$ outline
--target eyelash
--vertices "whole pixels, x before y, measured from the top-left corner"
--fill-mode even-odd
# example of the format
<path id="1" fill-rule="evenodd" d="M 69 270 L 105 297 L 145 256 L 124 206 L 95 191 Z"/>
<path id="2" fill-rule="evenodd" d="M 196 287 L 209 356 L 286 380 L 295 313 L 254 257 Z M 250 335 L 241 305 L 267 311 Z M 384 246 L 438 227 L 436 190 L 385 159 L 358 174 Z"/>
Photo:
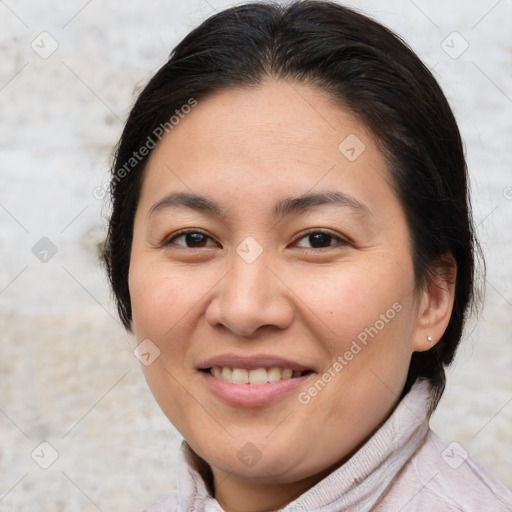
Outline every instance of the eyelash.
<path id="1" fill-rule="evenodd" d="M 174 234 L 164 240 L 161 245 L 162 247 L 170 245 L 177 245 L 183 247 L 187 249 L 193 249 L 193 247 L 189 247 L 178 244 L 173 244 L 173 240 L 185 235 L 190 234 L 199 234 L 203 235 L 209 239 L 214 240 L 208 234 L 198 229 L 192 229 L 188 230 L 184 230 Z"/>
<path id="2" fill-rule="evenodd" d="M 327 230 L 317 229 L 312 229 L 303 233 L 302 233 L 300 237 L 296 239 L 295 244 L 299 241 L 313 234 L 321 234 L 326 235 L 338 242 L 325 247 L 316 248 L 312 247 L 302 247 L 311 250 L 324 250 L 341 245 L 345 246 L 350 244 L 350 242 L 343 238 Z M 185 236 L 188 234 L 202 234 L 210 240 L 214 240 L 206 233 L 197 229 L 190 229 L 181 231 L 165 239 L 161 246 L 163 247 L 171 245 L 176 245 L 188 249 L 197 249 L 195 248 L 173 243 L 173 241 L 180 237 Z"/>
<path id="3" fill-rule="evenodd" d="M 309 236 L 313 234 L 321 234 L 329 236 L 329 237 L 336 242 L 326 247 L 317 248 L 311 247 L 306 247 L 306 249 L 318 250 L 323 249 L 327 250 L 328 249 L 339 246 L 346 246 L 350 244 L 347 239 L 341 237 L 335 234 L 328 230 L 316 229 L 312 229 L 302 233 L 300 237 L 296 239 L 295 244 L 300 240 Z"/>

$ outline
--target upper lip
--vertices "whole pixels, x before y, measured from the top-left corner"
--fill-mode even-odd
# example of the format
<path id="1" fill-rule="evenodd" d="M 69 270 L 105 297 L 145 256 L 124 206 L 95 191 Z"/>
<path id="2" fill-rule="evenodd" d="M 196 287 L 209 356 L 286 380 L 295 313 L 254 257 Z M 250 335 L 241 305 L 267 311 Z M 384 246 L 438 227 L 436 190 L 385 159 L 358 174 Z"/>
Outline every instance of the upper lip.
<path id="1" fill-rule="evenodd" d="M 206 359 L 198 364 L 198 370 L 204 370 L 209 369 L 215 366 L 220 367 L 224 367 L 245 369 L 249 370 L 261 368 L 270 369 L 268 368 L 277 367 L 283 369 L 288 368 L 297 371 L 308 371 L 313 369 L 295 361 L 284 358 L 271 355 L 265 355 L 243 356 L 231 354 L 223 354 Z"/>

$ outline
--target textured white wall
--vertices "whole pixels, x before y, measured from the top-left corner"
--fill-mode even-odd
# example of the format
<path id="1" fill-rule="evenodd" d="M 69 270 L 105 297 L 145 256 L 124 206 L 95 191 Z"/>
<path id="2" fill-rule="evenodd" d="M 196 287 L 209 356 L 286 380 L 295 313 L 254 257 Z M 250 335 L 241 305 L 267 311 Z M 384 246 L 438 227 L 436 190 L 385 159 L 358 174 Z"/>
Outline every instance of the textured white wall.
<path id="1" fill-rule="evenodd" d="M 103 273 L 96 263 L 96 245 L 103 237 L 105 204 L 92 193 L 107 177 L 108 159 L 134 97 L 134 93 L 165 60 L 172 47 L 201 19 L 234 2 L 206 1 L 74 1 L 0 0 L 0 255 L 0 446 L 0 511 L 139 510 L 175 485 L 175 464 L 180 438 L 153 401 L 132 351 L 135 341 L 126 335 L 117 321 Z M 374 0 L 349 2 L 396 30 L 434 70 L 456 113 L 465 140 L 472 179 L 475 218 L 488 262 L 487 297 L 480 323 L 471 325 L 449 377 L 449 386 L 432 424 L 445 441 L 457 441 L 506 483 L 512 487 L 512 289 L 512 81 L 511 1 Z M 46 440 L 59 454 L 49 469 L 42 469 L 31 457 L 43 464 L 51 463 L 52 449 L 38 444 Z"/>

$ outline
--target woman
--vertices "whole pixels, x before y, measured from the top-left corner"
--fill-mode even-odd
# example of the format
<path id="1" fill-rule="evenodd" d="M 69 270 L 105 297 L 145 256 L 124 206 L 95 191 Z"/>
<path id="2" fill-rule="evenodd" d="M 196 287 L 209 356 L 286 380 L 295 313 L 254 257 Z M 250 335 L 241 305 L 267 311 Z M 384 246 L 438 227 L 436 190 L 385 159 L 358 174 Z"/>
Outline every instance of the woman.
<path id="1" fill-rule="evenodd" d="M 452 361 L 474 293 L 476 243 L 471 219 L 464 154 L 457 125 L 439 86 L 417 57 L 389 30 L 360 14 L 333 3 L 306 1 L 283 6 L 260 3 L 244 5 L 218 13 L 189 34 L 141 93 L 129 117 L 117 149 L 111 183 L 113 205 L 105 257 L 122 322 L 135 335 L 147 382 L 159 405 L 184 438 L 180 462 L 179 489 L 150 507 L 149 511 L 355 511 L 512 510 L 512 494 L 457 444 L 445 444 L 427 427 L 445 386 L 444 367 Z"/>

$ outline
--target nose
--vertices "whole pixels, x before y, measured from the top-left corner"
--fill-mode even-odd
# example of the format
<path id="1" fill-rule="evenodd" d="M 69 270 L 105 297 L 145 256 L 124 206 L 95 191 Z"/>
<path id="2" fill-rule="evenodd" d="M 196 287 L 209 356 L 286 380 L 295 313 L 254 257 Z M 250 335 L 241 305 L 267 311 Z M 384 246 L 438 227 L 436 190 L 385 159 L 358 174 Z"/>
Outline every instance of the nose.
<path id="1" fill-rule="evenodd" d="M 279 329 L 286 329 L 293 321 L 294 312 L 290 298 L 289 290 L 276 273 L 267 266 L 262 256 L 255 261 L 248 263 L 235 254 L 232 269 L 217 286 L 215 295 L 209 304 L 206 313 L 206 319 L 212 327 L 224 327 L 237 336 L 246 337 L 254 337 L 259 329 L 265 327 Z"/>

